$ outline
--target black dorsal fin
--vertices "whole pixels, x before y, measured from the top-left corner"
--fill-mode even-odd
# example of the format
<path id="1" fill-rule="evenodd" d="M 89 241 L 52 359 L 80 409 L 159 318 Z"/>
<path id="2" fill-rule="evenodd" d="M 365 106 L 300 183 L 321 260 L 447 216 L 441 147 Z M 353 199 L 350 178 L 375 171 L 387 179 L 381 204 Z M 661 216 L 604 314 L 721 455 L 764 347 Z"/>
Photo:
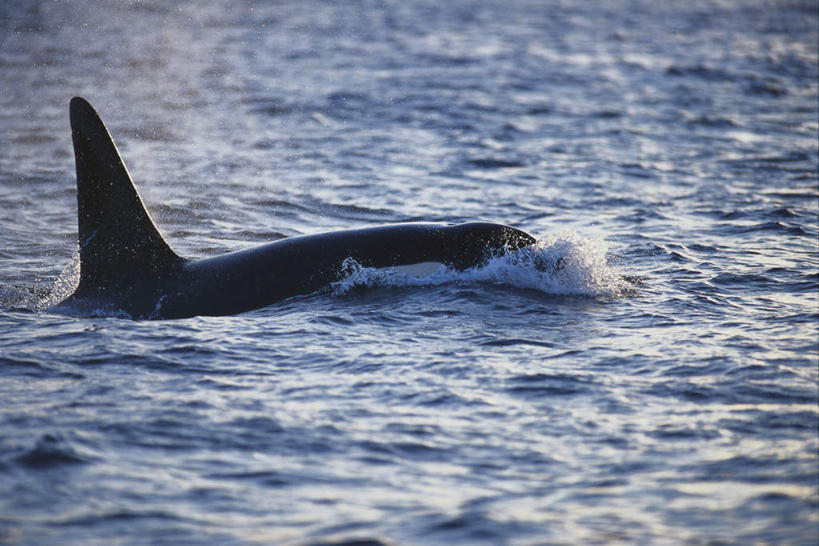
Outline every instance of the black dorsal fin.
<path id="1" fill-rule="evenodd" d="M 137 274 L 156 275 L 169 270 L 182 261 L 171 249 L 164 240 L 147 212 L 115 145 L 102 121 L 91 105 L 84 99 L 75 96 L 70 103 L 70 118 L 75 156 L 78 197 L 78 224 L 80 255 L 80 283 L 77 291 L 102 291 L 122 277 Z"/>

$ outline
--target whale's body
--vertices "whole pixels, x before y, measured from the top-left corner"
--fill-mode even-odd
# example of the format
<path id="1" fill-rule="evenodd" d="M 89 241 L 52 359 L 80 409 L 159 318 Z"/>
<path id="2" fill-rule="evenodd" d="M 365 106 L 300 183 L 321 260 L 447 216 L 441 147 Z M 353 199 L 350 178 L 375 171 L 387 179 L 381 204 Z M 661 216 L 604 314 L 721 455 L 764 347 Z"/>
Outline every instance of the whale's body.
<path id="1" fill-rule="evenodd" d="M 192 260 L 179 257 L 167 244 L 152 221 L 104 124 L 89 103 L 76 96 L 69 105 L 77 174 L 78 224 L 80 255 L 80 279 L 77 289 L 59 306 L 83 312 L 123 312 L 136 319 L 180 318 L 201 315 L 228 315 L 259 308 L 292 296 L 308 294 L 342 278 L 345 260 L 352 259 L 364 267 L 391 267 L 435 261 L 460 270 L 479 265 L 492 255 L 534 244 L 536 240 L 520 230 L 499 224 L 473 222 L 455 225 L 416 223 L 398 224 L 288 238 L 255 248 L 204 259 Z"/>

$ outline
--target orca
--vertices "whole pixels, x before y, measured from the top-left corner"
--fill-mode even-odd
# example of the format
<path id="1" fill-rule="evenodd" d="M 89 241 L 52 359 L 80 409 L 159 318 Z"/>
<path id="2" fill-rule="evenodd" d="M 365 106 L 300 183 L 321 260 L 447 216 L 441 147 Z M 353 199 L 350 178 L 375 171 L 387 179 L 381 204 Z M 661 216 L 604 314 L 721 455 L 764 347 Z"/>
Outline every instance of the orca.
<path id="1" fill-rule="evenodd" d="M 201 259 L 188 259 L 178 256 L 163 238 L 150 216 L 106 127 L 93 107 L 84 98 L 76 97 L 70 101 L 70 120 L 76 168 L 80 275 L 76 290 L 56 307 L 82 313 L 124 313 L 132 319 L 173 319 L 205 315 L 216 316 L 236 314 L 264 307 L 289 297 L 313 293 L 344 277 L 345 264 L 350 258 L 362 266 L 381 268 L 419 265 L 422 269 L 438 263 L 460 270 L 480 265 L 493 256 L 534 244 L 536 240 L 524 232 L 508 226 L 483 222 L 472 222 L 459 224 L 405 223 L 285 238 L 259 247 Z"/>

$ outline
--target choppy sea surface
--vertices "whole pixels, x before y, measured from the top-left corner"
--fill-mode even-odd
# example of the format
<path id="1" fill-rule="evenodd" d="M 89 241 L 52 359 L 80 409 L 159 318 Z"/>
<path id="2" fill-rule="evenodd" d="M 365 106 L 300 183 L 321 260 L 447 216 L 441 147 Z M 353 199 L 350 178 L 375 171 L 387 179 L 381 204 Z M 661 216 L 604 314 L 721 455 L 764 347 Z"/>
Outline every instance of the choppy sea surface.
<path id="1" fill-rule="evenodd" d="M 816 544 L 819 539 L 819 150 L 819 7 L 815 1 L 558 1 L 164 2 L 151 0 L 114 3 L 8 0 L 0 4 L 0 474 L 0 544 L 750 544 Z M 325 290 L 236 316 L 157 321 L 63 315 L 49 309 L 77 282 L 76 188 L 67 107 L 74 94 L 88 98 L 106 121 L 156 223 L 178 253 L 191 257 L 210 256 L 295 235 L 405 221 L 494 221 L 519 227 L 539 238 L 538 246 L 471 271 L 417 278 L 390 271 L 351 268 L 349 278 Z"/>

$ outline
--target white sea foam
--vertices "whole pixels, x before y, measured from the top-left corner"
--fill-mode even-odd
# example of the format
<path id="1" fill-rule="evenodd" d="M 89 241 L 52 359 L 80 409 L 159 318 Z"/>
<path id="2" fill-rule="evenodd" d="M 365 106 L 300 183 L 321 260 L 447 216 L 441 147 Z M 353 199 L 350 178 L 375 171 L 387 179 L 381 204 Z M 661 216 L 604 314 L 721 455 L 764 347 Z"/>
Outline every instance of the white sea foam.
<path id="1" fill-rule="evenodd" d="M 461 282 L 483 282 L 537 290 L 547 294 L 560 295 L 581 295 L 597 297 L 616 297 L 626 295 L 634 289 L 607 259 L 607 246 L 603 241 L 581 237 L 573 232 L 565 232 L 539 240 L 535 245 L 493 257 L 484 264 L 464 271 L 458 271 L 442 265 L 434 269 L 428 267 L 425 275 L 409 274 L 403 268 L 378 268 L 364 267 L 351 258 L 344 262 L 344 278 L 331 286 L 334 294 L 342 294 L 359 287 L 396 286 L 431 286 Z"/>

